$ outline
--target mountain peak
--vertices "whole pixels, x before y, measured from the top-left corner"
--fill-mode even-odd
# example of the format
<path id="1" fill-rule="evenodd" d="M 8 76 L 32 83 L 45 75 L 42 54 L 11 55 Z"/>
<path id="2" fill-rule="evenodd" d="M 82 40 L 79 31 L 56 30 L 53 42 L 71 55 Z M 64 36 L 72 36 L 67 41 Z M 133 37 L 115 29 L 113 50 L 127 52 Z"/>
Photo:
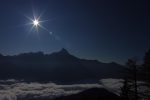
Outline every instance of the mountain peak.
<path id="1" fill-rule="evenodd" d="M 64 54 L 69 54 L 69 52 L 64 48 L 63 48 L 58 52 Z"/>

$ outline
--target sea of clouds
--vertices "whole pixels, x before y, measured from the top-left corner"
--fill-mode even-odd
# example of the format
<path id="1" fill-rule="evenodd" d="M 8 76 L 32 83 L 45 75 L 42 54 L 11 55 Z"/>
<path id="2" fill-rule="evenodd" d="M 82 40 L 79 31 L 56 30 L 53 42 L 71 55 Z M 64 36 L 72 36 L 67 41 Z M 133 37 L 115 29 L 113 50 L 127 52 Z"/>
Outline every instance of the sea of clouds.
<path id="1" fill-rule="evenodd" d="M 99 84 L 81 84 L 65 85 L 60 85 L 53 83 L 40 83 L 34 82 L 26 83 L 28 82 L 19 81 L 11 79 L 12 80 L 5 80 L 7 81 L 1 80 L 0 83 L 0 100 L 22 100 L 34 98 L 41 98 L 39 99 L 45 98 L 49 98 L 47 99 L 51 100 L 56 97 L 64 95 L 68 95 L 77 93 L 87 89 L 96 87 L 100 88 L 103 86 Z"/>
<path id="2" fill-rule="evenodd" d="M 99 83 L 91 84 L 81 84 L 63 85 L 59 85 L 51 82 L 47 83 L 29 82 L 28 83 L 23 81 L 13 80 L 15 79 L 11 79 L 9 80 L 0 80 L 0 100 L 34 100 L 42 100 L 46 99 L 48 100 L 52 100 L 57 97 L 66 95 L 75 94 L 87 89 L 94 88 L 104 88 L 110 91 L 119 95 L 121 87 L 123 86 L 123 80 L 121 79 L 101 79 Z M 142 87 L 141 87 L 143 91 L 140 92 L 142 92 L 146 91 L 149 89 Z"/>

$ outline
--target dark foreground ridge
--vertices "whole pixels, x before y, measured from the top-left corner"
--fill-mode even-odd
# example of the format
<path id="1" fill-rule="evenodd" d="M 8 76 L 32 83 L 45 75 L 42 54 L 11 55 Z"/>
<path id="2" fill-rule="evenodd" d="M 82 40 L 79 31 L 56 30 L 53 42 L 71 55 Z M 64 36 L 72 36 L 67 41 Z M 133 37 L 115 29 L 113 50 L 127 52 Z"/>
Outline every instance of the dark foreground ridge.
<path id="1" fill-rule="evenodd" d="M 102 78 L 121 78 L 124 70 L 126 69 L 122 66 L 116 63 L 103 63 L 96 60 L 91 60 L 81 59 L 74 56 L 70 54 L 67 50 L 63 48 L 63 49 L 57 52 L 55 52 L 51 54 L 43 54 L 43 52 L 31 53 L 25 53 L 13 56 L 6 56 L 0 55 L 0 79 L 23 79 L 27 81 L 53 81 L 62 83 L 67 82 L 77 82 L 85 80 L 98 80 Z"/>
<path id="2" fill-rule="evenodd" d="M 72 95 L 59 97 L 53 100 L 122 100 L 120 97 L 110 92 L 103 88 L 91 88 L 93 89 L 89 89 L 79 93 L 78 94 L 74 94 Z"/>

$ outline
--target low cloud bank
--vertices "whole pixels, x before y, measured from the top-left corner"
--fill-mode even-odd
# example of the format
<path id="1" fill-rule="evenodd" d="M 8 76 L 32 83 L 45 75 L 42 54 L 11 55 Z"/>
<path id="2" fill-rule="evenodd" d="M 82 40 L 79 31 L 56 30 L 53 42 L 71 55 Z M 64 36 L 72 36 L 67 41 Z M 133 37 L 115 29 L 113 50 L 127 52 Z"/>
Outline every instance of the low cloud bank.
<path id="1" fill-rule="evenodd" d="M 33 98 L 49 98 L 51 100 L 54 98 L 59 96 L 72 94 L 77 93 L 84 90 L 91 88 L 98 87 L 98 88 L 103 87 L 99 84 L 81 84 L 65 85 L 58 85 L 54 83 L 38 83 L 34 82 L 28 83 L 15 80 L 5 80 L 7 81 L 1 80 L 0 83 L 1 81 L 0 88 L 0 100 L 21 100 Z"/>
<path id="2" fill-rule="evenodd" d="M 48 100 L 52 100 L 56 97 L 66 95 L 75 94 L 84 90 L 92 88 L 104 88 L 110 91 L 119 95 L 121 91 L 120 90 L 123 85 L 123 80 L 121 79 L 101 79 L 99 83 L 93 84 L 82 84 L 64 85 L 59 85 L 54 83 L 48 82 L 50 83 L 44 83 L 32 82 L 28 83 L 23 81 L 13 80 L 15 79 L 12 79 L 8 80 L 0 80 L 0 100 L 35 100 L 42 100 L 46 99 Z M 149 94 L 150 92 L 150 88 L 146 86 L 144 82 L 138 82 L 139 88 L 138 87 L 139 93 Z M 143 100 L 148 100 L 148 99 L 141 95 L 140 97 L 142 98 L 146 98 Z"/>

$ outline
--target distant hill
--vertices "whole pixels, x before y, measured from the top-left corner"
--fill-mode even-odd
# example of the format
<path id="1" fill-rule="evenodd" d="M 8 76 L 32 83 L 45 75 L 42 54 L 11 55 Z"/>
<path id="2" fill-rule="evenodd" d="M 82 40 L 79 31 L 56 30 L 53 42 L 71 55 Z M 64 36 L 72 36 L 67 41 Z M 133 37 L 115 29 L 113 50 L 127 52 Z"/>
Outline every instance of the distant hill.
<path id="1" fill-rule="evenodd" d="M 91 88 L 93 89 L 89 89 L 84 91 L 77 94 L 73 94 L 68 96 L 62 96 L 55 99 L 53 100 L 122 100 L 120 97 L 110 92 L 103 88 Z"/>
<path id="2" fill-rule="evenodd" d="M 25 53 L 13 56 L 6 56 L 0 55 L 0 79 L 5 79 L 12 78 L 19 79 L 23 79 L 31 81 L 47 81 L 66 82 L 77 82 L 89 80 L 98 80 L 102 78 L 121 78 L 123 75 L 123 73 L 126 69 L 122 66 L 116 63 L 103 63 L 96 60 L 91 60 L 81 59 L 74 56 L 70 54 L 67 50 L 63 48 L 63 49 L 57 52 L 55 52 L 51 54 L 43 54 L 43 52 L 29 53 Z"/>

